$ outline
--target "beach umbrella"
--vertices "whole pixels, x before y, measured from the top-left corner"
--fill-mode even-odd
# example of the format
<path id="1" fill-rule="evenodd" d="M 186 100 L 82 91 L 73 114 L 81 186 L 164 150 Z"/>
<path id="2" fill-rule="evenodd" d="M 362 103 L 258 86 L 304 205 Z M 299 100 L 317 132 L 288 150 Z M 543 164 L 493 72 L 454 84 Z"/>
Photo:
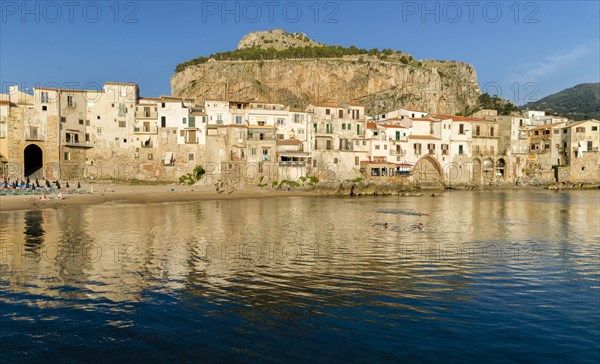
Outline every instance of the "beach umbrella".
<path id="1" fill-rule="evenodd" d="M 51 184 L 49 180 L 47 178 L 46 181 L 46 186 L 47 188 L 51 188 Z"/>
<path id="2" fill-rule="evenodd" d="M 56 183 L 58 189 L 60 190 L 61 188 L 60 182 L 57 180 Z"/>
<path id="3" fill-rule="evenodd" d="M 35 184 L 32 184 L 32 190 L 35 190 L 36 188 Z"/>
<path id="4" fill-rule="evenodd" d="M 81 185 L 79 181 L 77 184 L 77 188 L 80 189 L 81 189 Z"/>
<path id="5" fill-rule="evenodd" d="M 8 181 L 6 180 L 4 180 L 4 188 L 8 188 Z"/>
<path id="6" fill-rule="evenodd" d="M 70 188 L 69 182 L 67 180 L 66 184 L 66 188 Z"/>
<path id="7" fill-rule="evenodd" d="M 26 183 L 28 186 L 30 184 L 30 180 L 29 176 L 27 176 Z"/>
<path id="8" fill-rule="evenodd" d="M 37 188 L 40 188 L 41 187 L 38 179 L 36 177 L 36 183 L 35 184 Z"/>

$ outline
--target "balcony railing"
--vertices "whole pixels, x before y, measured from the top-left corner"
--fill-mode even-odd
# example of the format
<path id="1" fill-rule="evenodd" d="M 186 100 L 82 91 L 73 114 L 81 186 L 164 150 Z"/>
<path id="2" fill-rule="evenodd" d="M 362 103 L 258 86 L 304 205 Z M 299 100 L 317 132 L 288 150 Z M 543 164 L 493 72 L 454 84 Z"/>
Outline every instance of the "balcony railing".
<path id="1" fill-rule="evenodd" d="M 158 131 L 158 127 L 156 126 L 152 126 L 148 127 L 134 127 L 134 133 L 139 134 L 156 134 Z"/>
<path id="2" fill-rule="evenodd" d="M 279 164 L 280 167 L 306 167 L 306 162 L 304 161 L 280 161 Z"/>
<path id="3" fill-rule="evenodd" d="M 70 147 L 89 148 L 93 148 L 93 144 L 90 142 L 80 142 L 70 141 L 66 141 L 62 143 L 62 145 Z"/>
<path id="4" fill-rule="evenodd" d="M 395 156 L 401 155 L 400 156 L 407 154 L 406 153 L 406 152 L 407 151 L 403 150 L 390 149 L 390 155 Z"/>

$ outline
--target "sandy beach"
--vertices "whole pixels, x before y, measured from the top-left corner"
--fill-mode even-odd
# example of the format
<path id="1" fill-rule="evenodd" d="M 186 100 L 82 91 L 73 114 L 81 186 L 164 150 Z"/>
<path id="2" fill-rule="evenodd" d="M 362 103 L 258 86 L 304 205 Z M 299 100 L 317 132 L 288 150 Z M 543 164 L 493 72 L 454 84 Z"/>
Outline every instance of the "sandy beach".
<path id="1" fill-rule="evenodd" d="M 94 193 L 78 194 L 64 194 L 65 199 L 57 199 L 57 194 L 47 195 L 52 200 L 42 200 L 40 195 L 0 196 L 0 212 L 64 207 L 82 205 L 96 205 L 105 204 L 109 205 L 126 204 L 140 204 L 174 202 L 187 202 L 209 200 L 245 199 L 256 198 L 308 196 L 317 195 L 311 192 L 283 191 L 271 189 L 251 188 L 237 190 L 231 193 L 225 192 L 217 193 L 214 187 L 202 186 L 160 185 L 136 185 L 101 183 L 96 183 L 93 187 Z M 90 186 L 86 185 L 81 187 L 91 192 Z"/>

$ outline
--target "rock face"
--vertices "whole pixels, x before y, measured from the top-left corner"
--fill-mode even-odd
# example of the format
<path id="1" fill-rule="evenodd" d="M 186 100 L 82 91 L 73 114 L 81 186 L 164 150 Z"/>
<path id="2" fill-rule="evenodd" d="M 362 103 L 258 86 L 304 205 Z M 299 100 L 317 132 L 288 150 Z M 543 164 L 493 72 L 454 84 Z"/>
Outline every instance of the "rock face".
<path id="1" fill-rule="evenodd" d="M 277 50 L 280 50 L 291 47 L 318 46 L 321 44 L 309 39 L 305 33 L 289 33 L 281 29 L 272 29 L 274 30 L 254 32 L 248 34 L 242 38 L 238 44 L 238 49 L 253 47 L 253 46 L 265 49 L 269 48 L 273 48 Z"/>
<path id="2" fill-rule="evenodd" d="M 212 59 L 206 63 L 188 67 L 171 78 L 171 94 L 177 97 L 219 99 L 229 100 L 236 99 L 281 102 L 296 108 L 305 108 L 309 103 L 356 102 L 365 104 L 367 114 L 375 114 L 401 108 L 411 108 L 436 113 L 456 114 L 475 106 L 481 93 L 474 68 L 469 64 L 450 61 L 427 61 L 404 63 L 392 57 L 384 58 L 366 55 L 346 56 L 339 58 L 288 59 L 261 61 L 219 61 Z M 250 33 L 240 43 L 241 47 L 258 45 L 263 33 Z M 287 35 L 282 39 L 291 39 Z"/>

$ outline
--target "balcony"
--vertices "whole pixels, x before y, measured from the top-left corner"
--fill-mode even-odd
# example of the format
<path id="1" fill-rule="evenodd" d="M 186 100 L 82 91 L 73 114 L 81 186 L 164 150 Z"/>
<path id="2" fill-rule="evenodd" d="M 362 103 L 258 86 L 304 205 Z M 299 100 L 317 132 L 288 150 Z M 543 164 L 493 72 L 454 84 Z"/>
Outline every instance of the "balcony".
<path id="1" fill-rule="evenodd" d="M 150 126 L 148 127 L 134 127 L 134 134 L 156 134 L 158 131 L 158 127 L 156 126 Z"/>
<path id="2" fill-rule="evenodd" d="M 280 161 L 279 164 L 280 167 L 306 167 L 306 162 L 304 161 Z"/>
<path id="3" fill-rule="evenodd" d="M 68 141 L 66 141 L 61 144 L 64 146 L 78 148 L 93 148 L 93 144 L 90 142 L 69 141 Z"/>
<path id="4" fill-rule="evenodd" d="M 402 150 L 390 149 L 390 155 L 393 156 L 402 156 L 406 155 L 406 151 L 404 150 Z"/>

